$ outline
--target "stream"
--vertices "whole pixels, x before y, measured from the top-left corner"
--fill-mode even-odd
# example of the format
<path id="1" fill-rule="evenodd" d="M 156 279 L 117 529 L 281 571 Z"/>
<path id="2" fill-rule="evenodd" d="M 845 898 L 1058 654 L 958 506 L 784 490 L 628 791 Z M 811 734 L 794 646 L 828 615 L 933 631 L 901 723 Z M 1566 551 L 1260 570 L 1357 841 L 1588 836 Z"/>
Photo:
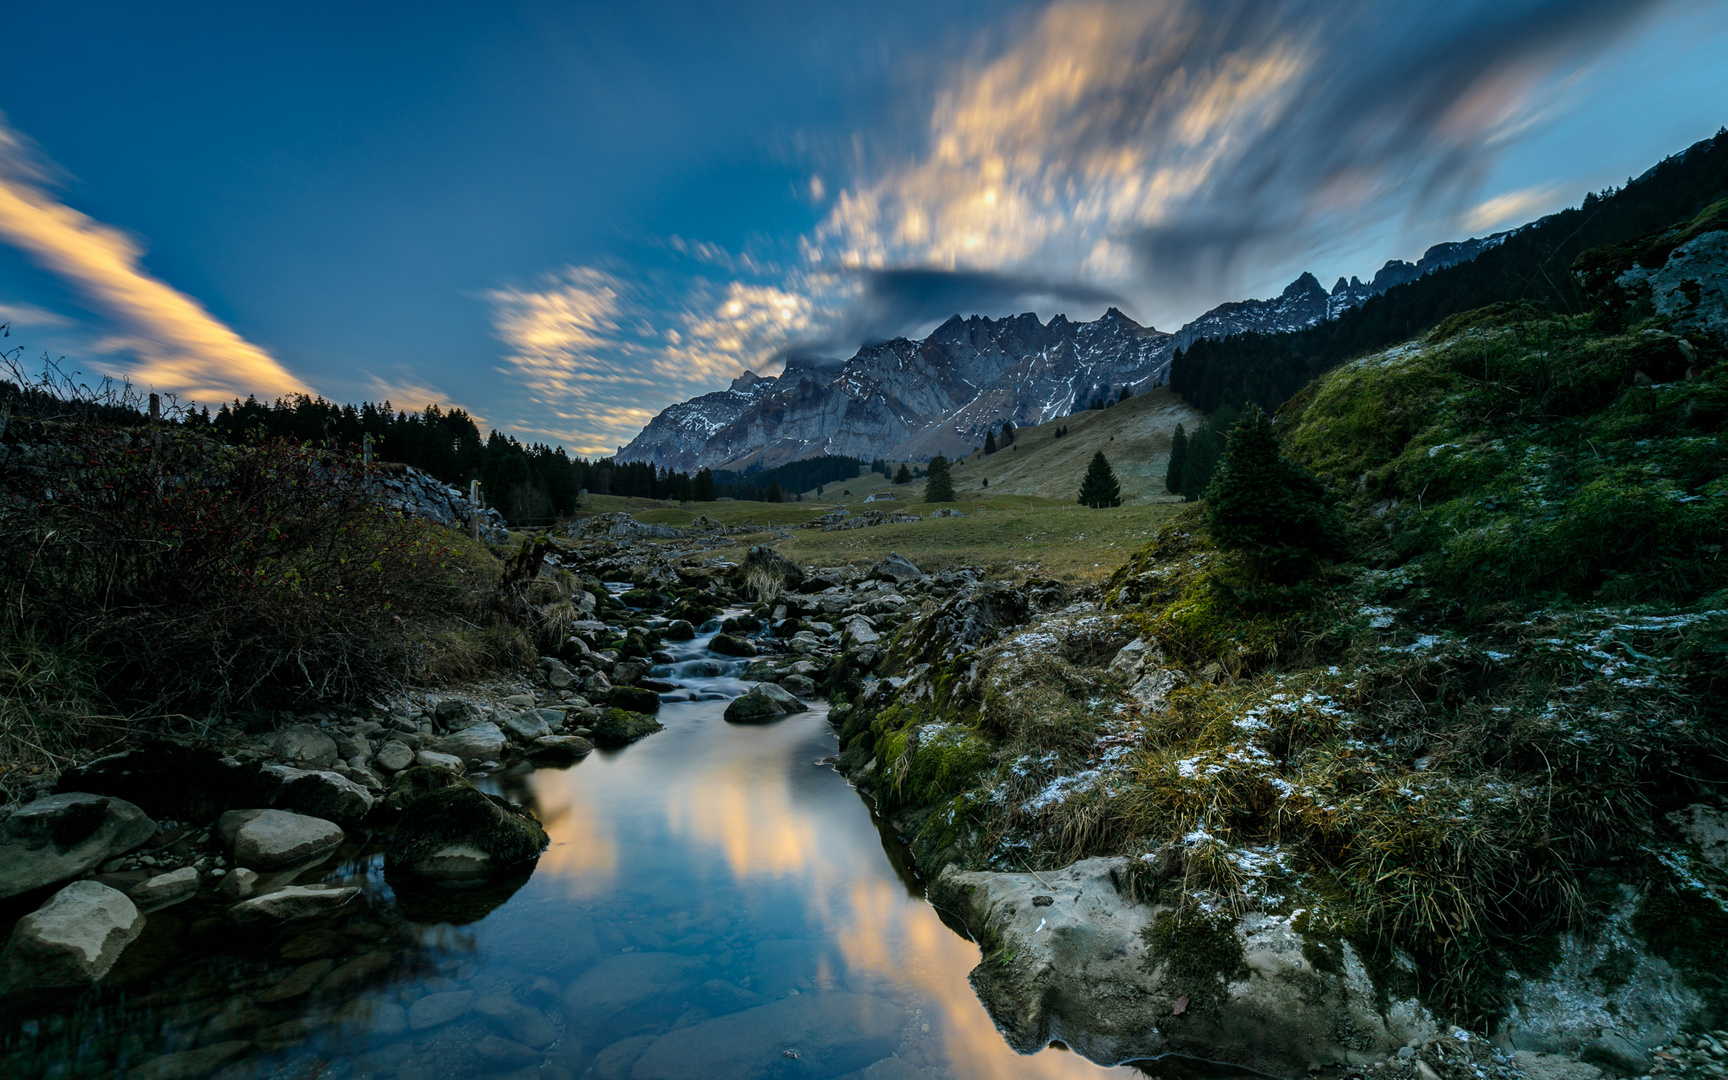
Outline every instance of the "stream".
<path id="1" fill-rule="evenodd" d="M 152 914 L 145 933 L 98 990 L 3 1021 L 0 1072 L 9 1077 L 392 1077 L 409 1080 L 486 1075 L 552 1080 L 681 1077 L 859 1077 L 863 1080 L 1050 1078 L 1142 1075 L 1135 1068 L 1103 1068 L 1057 1046 L 1023 1057 L 1007 1047 L 966 980 L 981 952 L 928 905 L 899 840 L 825 759 L 838 749 L 823 704 L 764 726 L 736 726 L 721 719 L 728 700 L 747 691 L 742 662 L 710 652 L 713 622 L 693 641 L 666 645 L 677 660 L 654 673 L 685 688 L 667 695 L 659 717 L 667 729 L 620 750 L 598 751 L 569 768 L 516 769 L 477 780 L 482 787 L 534 808 L 552 843 L 527 877 L 472 890 L 394 890 L 382 873 L 383 834 L 356 837 L 335 858 L 300 880 L 363 885 L 364 899 L 330 922 L 291 924 L 265 940 L 237 940 L 221 929 L 219 904 L 202 899 Z"/>

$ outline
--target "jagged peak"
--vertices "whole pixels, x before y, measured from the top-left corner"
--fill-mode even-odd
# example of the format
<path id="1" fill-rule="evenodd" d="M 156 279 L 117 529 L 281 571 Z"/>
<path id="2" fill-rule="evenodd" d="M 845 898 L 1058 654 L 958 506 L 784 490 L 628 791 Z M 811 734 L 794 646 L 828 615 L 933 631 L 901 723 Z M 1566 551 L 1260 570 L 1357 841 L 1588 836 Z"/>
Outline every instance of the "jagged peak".
<path id="1" fill-rule="evenodd" d="M 729 389 L 734 391 L 748 389 L 764 381 L 764 379 L 747 369 L 730 383 Z"/>
<path id="2" fill-rule="evenodd" d="M 1305 271 L 1282 291 L 1281 297 L 1291 297 L 1303 294 L 1316 292 L 1325 293 L 1324 288 L 1311 272 Z"/>

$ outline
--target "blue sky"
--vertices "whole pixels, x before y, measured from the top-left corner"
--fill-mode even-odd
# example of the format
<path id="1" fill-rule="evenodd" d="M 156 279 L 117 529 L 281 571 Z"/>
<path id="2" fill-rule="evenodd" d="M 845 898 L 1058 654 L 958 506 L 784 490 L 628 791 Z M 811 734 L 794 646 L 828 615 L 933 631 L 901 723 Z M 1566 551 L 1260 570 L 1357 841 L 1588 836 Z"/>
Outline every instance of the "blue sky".
<path id="1" fill-rule="evenodd" d="M 1728 8 L 1708 2 L 1163 3 L 170 5 L 39 3 L 8 13 L 8 76 L 0 91 L 0 313 L 18 346 L 213 405 L 235 395 L 311 391 L 339 400 L 458 403 L 505 432 L 591 454 L 611 451 L 665 404 L 723 386 L 744 368 L 773 373 L 787 354 L 848 355 L 863 340 L 924 331 L 951 313 L 1096 316 L 1110 303 L 1167 330 L 1221 301 L 1273 293 L 1306 268 L 1328 283 L 1440 242 L 1514 225 L 1626 178 L 1728 123 Z"/>

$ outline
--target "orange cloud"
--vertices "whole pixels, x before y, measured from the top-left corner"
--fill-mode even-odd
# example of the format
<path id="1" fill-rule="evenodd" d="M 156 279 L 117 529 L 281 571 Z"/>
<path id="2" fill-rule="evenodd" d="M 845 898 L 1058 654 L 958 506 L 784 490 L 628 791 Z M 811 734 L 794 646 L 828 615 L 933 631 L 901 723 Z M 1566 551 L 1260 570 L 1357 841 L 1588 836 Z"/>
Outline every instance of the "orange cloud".
<path id="1" fill-rule="evenodd" d="M 75 289 L 97 314 L 111 321 L 117 329 L 101 341 L 104 349 L 131 354 L 138 361 L 122 373 L 146 388 L 176 393 L 184 398 L 211 401 L 255 393 L 268 398 L 310 389 L 264 350 L 247 341 L 191 298 L 151 275 L 141 266 L 142 248 L 127 235 L 57 201 L 37 183 L 41 176 L 22 151 L 22 141 L 0 122 L 0 237 Z"/>

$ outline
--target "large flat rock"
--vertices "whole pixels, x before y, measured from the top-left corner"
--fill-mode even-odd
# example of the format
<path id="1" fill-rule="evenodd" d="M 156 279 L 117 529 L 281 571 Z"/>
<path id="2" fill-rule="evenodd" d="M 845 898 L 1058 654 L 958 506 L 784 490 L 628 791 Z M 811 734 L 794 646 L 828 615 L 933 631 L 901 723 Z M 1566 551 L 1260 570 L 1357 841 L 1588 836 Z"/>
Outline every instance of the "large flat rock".
<path id="1" fill-rule="evenodd" d="M 564 999 L 572 1015 L 602 1019 L 677 992 L 684 992 L 701 981 L 704 961 L 672 953 L 638 952 L 608 957 L 587 970 L 567 988 Z"/>
<path id="2" fill-rule="evenodd" d="M 257 870 L 271 869 L 311 859 L 331 852 L 342 844 L 345 834 L 340 826 L 327 820 L 282 810 L 267 809 L 254 811 L 233 811 L 223 815 L 218 826 L 220 832 L 233 825 L 233 858 L 239 865 Z"/>
<path id="3" fill-rule="evenodd" d="M 35 911 L 18 920 L 0 963 L 0 987 L 11 990 L 33 987 L 60 987 L 86 985 L 103 977 L 144 928 L 144 916 L 123 893 L 92 881 L 78 881 L 66 886 Z"/>
<path id="4" fill-rule="evenodd" d="M 75 878 L 108 859 L 136 848 L 155 834 L 156 824 L 132 803 L 114 797 L 72 791 L 36 799 L 0 818 L 0 900 Z"/>

